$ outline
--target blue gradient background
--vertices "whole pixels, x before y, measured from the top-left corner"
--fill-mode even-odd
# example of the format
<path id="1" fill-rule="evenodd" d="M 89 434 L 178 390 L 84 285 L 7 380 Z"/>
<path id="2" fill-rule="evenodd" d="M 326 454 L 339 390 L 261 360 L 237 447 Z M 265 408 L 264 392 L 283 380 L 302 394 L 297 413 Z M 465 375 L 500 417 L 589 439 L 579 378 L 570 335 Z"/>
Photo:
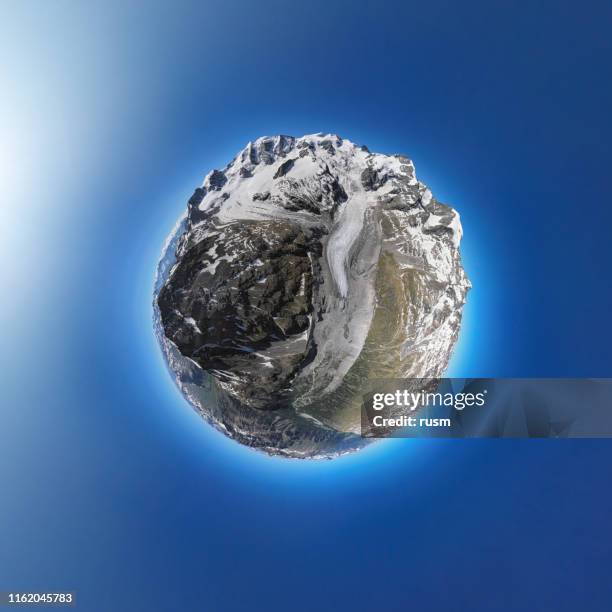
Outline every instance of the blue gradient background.
<path id="1" fill-rule="evenodd" d="M 473 285 L 459 347 L 449 372 L 456 376 L 611 376 L 612 359 L 610 257 L 611 227 L 612 109 L 610 3 L 529 2 L 431 2 L 146 2 L 5 2 L 0 9 L 0 322 L 2 327 L 0 441 L 0 589 L 76 589 L 80 609 L 89 611 L 192 610 L 609 610 L 612 593 L 610 441 L 492 441 L 392 440 L 334 462 L 289 462 L 260 455 L 232 443 L 203 424 L 172 387 L 150 329 L 152 277 L 162 243 L 205 171 L 225 164 L 250 139 L 265 134 L 332 131 L 377 151 L 408 154 L 437 197 L 460 209 L 464 226 L 463 258 Z"/>

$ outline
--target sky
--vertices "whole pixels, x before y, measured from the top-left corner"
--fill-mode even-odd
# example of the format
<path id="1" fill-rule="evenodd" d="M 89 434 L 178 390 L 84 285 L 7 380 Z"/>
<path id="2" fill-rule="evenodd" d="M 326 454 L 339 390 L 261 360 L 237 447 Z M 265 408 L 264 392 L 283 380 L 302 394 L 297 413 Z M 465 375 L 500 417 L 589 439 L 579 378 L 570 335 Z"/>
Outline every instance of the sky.
<path id="1" fill-rule="evenodd" d="M 303 462 L 271 458 L 236 445 L 205 425 L 183 400 L 165 370 L 151 328 L 151 291 L 155 266 L 165 238 L 207 171 L 225 165 L 248 141 L 263 135 L 332 132 L 380 152 L 407 154 L 436 197 L 460 211 L 464 230 L 462 254 L 472 286 L 459 345 L 448 374 L 464 377 L 610 377 L 612 364 L 610 253 L 612 210 L 610 205 L 612 10 L 608 2 L 591 2 L 579 11 L 570 2 L 258 2 L 5 2 L 0 9 L 0 318 L 3 350 L 0 354 L 0 590 L 76 590 L 79 609 L 90 611 L 191 610 L 442 610 L 609 609 L 611 564 L 609 469 L 612 448 L 607 440 L 387 440 L 335 461 Z"/>

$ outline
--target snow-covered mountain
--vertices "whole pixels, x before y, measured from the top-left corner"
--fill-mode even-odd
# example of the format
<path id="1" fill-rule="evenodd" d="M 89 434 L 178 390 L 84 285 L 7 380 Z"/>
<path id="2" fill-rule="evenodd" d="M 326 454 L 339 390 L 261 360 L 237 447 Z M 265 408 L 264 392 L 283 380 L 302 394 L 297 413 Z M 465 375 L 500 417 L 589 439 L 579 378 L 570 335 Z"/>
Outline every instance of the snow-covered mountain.
<path id="1" fill-rule="evenodd" d="M 430 190 L 417 180 L 412 162 L 404 156 L 377 154 L 335 135 L 318 134 L 295 138 L 287 136 L 265 137 L 248 144 L 224 169 L 211 171 L 189 201 L 187 213 L 164 258 L 156 301 L 162 345 L 169 360 L 206 379 L 217 399 L 194 400 L 194 391 L 181 386 L 199 410 L 219 428 L 249 444 L 285 454 L 309 455 L 304 451 L 290 451 L 298 442 L 276 439 L 273 422 L 307 420 L 309 426 L 351 436 L 359 433 L 361 396 L 366 382 L 373 379 L 442 376 L 459 333 L 462 308 L 470 285 L 461 264 L 459 249 L 462 231 L 458 213 L 435 200 Z"/>

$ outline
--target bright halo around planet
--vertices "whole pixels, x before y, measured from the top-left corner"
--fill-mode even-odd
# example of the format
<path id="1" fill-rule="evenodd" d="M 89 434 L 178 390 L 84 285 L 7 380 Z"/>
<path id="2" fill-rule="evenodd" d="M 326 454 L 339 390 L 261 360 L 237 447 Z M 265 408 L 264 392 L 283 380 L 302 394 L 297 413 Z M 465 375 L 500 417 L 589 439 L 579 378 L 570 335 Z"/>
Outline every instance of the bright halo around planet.
<path id="1" fill-rule="evenodd" d="M 362 396 L 370 379 L 437 378 L 444 374 L 459 334 L 463 308 L 470 285 L 462 266 L 459 248 L 462 230 L 458 212 L 436 200 L 427 186 L 418 181 L 412 161 L 405 156 L 377 154 L 333 134 L 317 134 L 296 138 L 287 136 L 263 137 L 249 144 L 223 169 L 210 172 L 188 202 L 187 210 L 167 240 L 158 266 L 154 299 L 154 327 L 168 367 L 183 395 L 205 420 L 237 442 L 272 454 L 297 458 L 331 458 L 362 448 L 371 441 L 360 436 Z"/>

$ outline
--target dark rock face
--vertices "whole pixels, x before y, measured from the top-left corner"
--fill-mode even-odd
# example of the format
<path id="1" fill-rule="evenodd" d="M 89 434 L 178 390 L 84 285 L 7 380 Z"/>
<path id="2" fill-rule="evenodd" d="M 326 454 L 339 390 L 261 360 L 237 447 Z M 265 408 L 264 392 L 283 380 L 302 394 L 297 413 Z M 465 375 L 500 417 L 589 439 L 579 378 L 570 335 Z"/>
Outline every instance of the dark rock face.
<path id="1" fill-rule="evenodd" d="M 362 172 L 361 177 L 361 181 L 364 188 L 368 191 L 374 191 L 378 189 L 383 186 L 387 179 L 387 176 L 379 176 L 378 172 L 372 168 L 368 167 Z"/>
<path id="2" fill-rule="evenodd" d="M 320 143 L 320 147 L 324 149 L 329 155 L 335 155 L 335 148 L 333 142 L 330 140 L 322 140 Z M 342 142 L 341 139 L 337 139 L 337 144 L 341 145 Z"/>
<path id="3" fill-rule="evenodd" d="M 194 193 L 191 197 L 188 202 L 188 213 L 191 218 L 196 219 L 202 217 L 198 208 L 206 194 L 206 189 L 203 187 L 199 187 L 195 189 Z"/>
<path id="4" fill-rule="evenodd" d="M 252 197 L 253 201 L 265 201 L 269 199 L 270 198 L 270 194 L 269 190 L 261 193 L 254 193 Z"/>
<path id="5" fill-rule="evenodd" d="M 224 173 L 218 170 L 214 170 L 211 174 L 209 178 L 209 190 L 221 190 L 227 181 L 227 178 Z"/>
<path id="6" fill-rule="evenodd" d="M 276 172 L 273 177 L 275 179 L 285 176 L 290 170 L 294 166 L 295 159 L 289 159 L 281 164 Z"/>
<path id="7" fill-rule="evenodd" d="M 376 171 L 371 168 L 366 168 L 361 175 L 361 181 L 365 189 L 370 190 L 374 190 L 377 179 L 377 175 Z"/>
<path id="8" fill-rule="evenodd" d="M 321 254 L 320 236 L 315 232 L 306 233 L 294 225 L 284 222 L 247 222 L 232 225 L 225 230 L 224 240 L 220 240 L 220 233 L 211 233 L 184 254 L 168 283 L 160 291 L 158 301 L 165 333 L 176 345 L 182 354 L 190 358 L 204 369 L 215 373 L 221 381 L 231 381 L 251 404 L 263 409 L 273 409 L 281 406 L 289 384 L 298 369 L 314 348 L 305 337 L 310 326 L 314 285 L 311 257 L 316 260 Z M 261 355 L 275 343 L 289 341 L 289 347 L 282 351 L 276 351 L 262 360 Z"/>

